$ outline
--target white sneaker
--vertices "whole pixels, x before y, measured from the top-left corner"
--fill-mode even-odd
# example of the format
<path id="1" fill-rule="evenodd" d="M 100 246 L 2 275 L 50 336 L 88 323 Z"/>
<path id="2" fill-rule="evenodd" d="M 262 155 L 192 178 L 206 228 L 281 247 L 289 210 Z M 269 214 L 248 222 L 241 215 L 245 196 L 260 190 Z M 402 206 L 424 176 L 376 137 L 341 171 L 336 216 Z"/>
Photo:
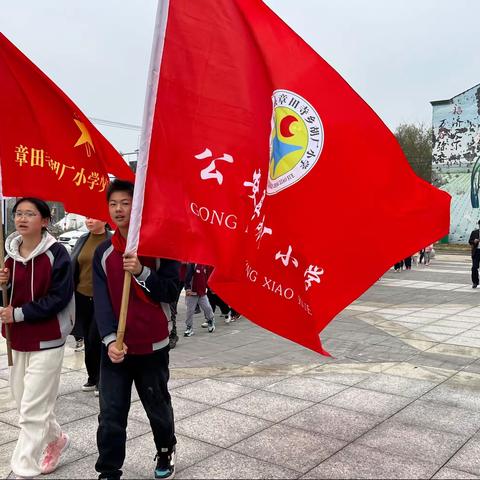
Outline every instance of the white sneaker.
<path id="1" fill-rule="evenodd" d="M 207 328 L 208 326 L 208 322 L 206 321 L 202 323 L 201 326 L 203 328 Z"/>
<path id="2" fill-rule="evenodd" d="M 227 324 L 231 322 L 232 322 L 232 318 L 230 313 L 227 315 L 225 315 L 225 323 Z"/>
<path id="3" fill-rule="evenodd" d="M 76 342 L 74 349 L 75 352 L 79 352 L 84 351 L 84 341 L 85 340 L 81 339 L 77 341 Z"/>

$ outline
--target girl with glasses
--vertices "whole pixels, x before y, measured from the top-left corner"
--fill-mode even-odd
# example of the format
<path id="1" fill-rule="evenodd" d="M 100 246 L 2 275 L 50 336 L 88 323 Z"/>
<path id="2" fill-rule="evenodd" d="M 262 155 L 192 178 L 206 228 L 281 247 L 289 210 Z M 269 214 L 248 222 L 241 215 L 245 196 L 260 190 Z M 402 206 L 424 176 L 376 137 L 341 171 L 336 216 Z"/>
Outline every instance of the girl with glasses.
<path id="1" fill-rule="evenodd" d="M 0 282 L 8 286 L 9 304 L 0 309 L 0 319 L 2 323 L 2 333 L 5 337 L 5 324 L 10 324 L 13 365 L 10 370 L 10 387 L 19 415 L 20 434 L 11 461 L 12 470 L 17 477 L 32 477 L 53 472 L 58 465 L 60 456 L 69 444 L 69 437 L 62 432 L 54 414 L 66 339 L 74 324 L 73 278 L 70 259 L 66 250 L 46 229 L 51 218 L 50 209 L 46 202 L 37 198 L 25 197 L 18 200 L 13 209 L 16 231 L 7 238 L 5 248 L 8 255 L 3 269 L 0 273 Z"/>

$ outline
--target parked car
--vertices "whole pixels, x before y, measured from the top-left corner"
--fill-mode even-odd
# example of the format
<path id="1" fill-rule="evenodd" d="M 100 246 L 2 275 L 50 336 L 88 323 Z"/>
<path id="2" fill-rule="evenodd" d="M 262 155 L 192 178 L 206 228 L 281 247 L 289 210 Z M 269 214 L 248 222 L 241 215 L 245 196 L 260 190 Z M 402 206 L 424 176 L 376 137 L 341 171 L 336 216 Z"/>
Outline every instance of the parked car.
<path id="1" fill-rule="evenodd" d="M 58 238 L 59 243 L 63 244 L 69 253 L 70 253 L 78 238 L 88 232 L 85 230 L 73 230 L 61 234 Z"/>

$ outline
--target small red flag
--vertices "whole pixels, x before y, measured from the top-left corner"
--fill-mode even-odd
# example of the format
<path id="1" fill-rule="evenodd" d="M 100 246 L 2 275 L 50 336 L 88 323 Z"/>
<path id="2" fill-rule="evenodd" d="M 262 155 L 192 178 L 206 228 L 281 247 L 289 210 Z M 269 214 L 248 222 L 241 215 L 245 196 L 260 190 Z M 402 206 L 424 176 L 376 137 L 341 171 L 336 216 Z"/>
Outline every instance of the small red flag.
<path id="1" fill-rule="evenodd" d="M 161 3 L 152 58 L 152 71 L 146 105 L 145 126 L 134 203 L 134 224 L 128 247 L 145 255 L 159 255 L 216 265 L 211 287 L 228 303 L 258 325 L 324 354 L 318 334 L 336 315 L 374 283 L 394 263 L 449 232 L 449 196 L 415 176 L 392 133 L 348 84 L 314 51 L 260 0 L 172 0 Z"/>
<path id="2" fill-rule="evenodd" d="M 108 221 L 105 197 L 105 190 L 109 181 L 108 174 L 134 181 L 134 174 L 120 155 L 70 99 L 37 67 L 0 32 L 0 156 L 2 192 L 4 196 L 37 196 L 47 200 L 64 202 L 65 210 Z"/>

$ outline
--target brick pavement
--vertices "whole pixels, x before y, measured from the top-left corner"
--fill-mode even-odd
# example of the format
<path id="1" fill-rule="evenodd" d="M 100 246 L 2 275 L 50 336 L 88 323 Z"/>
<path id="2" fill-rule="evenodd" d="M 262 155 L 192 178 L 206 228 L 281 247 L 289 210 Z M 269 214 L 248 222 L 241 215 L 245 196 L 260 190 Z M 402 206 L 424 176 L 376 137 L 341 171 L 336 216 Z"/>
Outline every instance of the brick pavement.
<path id="1" fill-rule="evenodd" d="M 333 321 L 322 336 L 325 346 L 336 358 L 325 358 L 262 330 L 244 319 L 228 325 L 219 320 L 217 329 L 212 335 L 200 327 L 200 315 L 196 317 L 196 336 L 182 339 L 171 355 L 171 391 L 175 410 L 178 439 L 177 478 L 480 478 L 480 290 L 471 290 L 469 279 L 469 257 L 439 254 L 429 267 L 420 266 L 409 272 L 389 272 L 366 293 Z M 86 379 L 82 353 L 75 353 L 70 342 L 67 347 L 57 409 L 59 421 L 72 439 L 72 444 L 57 471 L 46 478 L 95 478 L 95 434 L 99 400 L 80 388 Z M 153 470 L 153 442 L 148 423 L 138 398 L 134 396 L 130 413 L 125 478 L 149 478 Z M 10 476 L 9 459 L 18 434 L 17 417 L 8 389 L 5 346 L 2 342 L 0 349 L 0 477 Z M 185 318 L 183 305 L 178 318 Z"/>

